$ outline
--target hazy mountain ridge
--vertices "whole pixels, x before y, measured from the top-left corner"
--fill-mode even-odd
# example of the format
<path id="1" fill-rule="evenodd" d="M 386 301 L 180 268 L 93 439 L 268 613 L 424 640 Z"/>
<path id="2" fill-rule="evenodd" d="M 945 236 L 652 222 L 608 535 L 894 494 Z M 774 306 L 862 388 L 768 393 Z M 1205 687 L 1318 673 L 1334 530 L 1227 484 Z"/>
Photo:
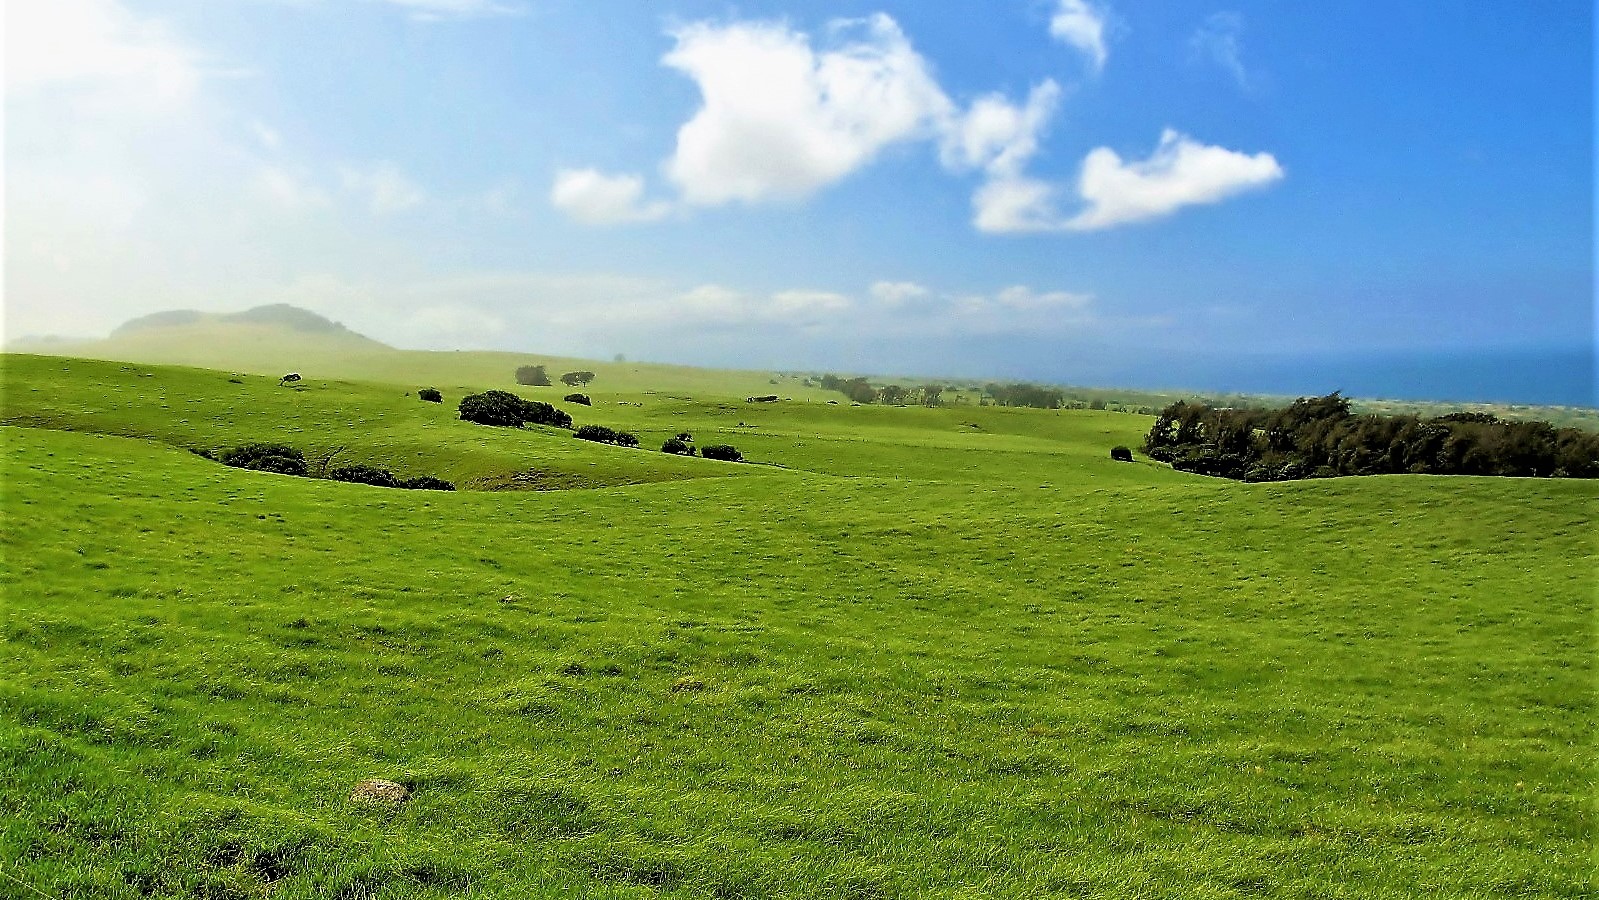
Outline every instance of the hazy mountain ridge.
<path id="1" fill-rule="evenodd" d="M 287 303 L 278 303 L 256 307 L 235 313 L 205 313 L 194 310 L 171 310 L 156 312 L 129 320 L 110 332 L 112 339 L 146 331 L 204 324 L 243 324 L 275 326 L 305 333 L 346 336 L 376 345 L 382 343 L 351 330 L 339 323 L 314 312 Z"/>

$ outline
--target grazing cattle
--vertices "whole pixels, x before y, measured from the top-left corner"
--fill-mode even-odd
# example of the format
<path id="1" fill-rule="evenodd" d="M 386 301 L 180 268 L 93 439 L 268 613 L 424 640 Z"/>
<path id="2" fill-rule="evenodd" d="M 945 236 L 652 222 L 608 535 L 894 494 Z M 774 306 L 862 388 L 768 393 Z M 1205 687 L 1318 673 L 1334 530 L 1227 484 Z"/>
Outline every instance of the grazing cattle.
<path id="1" fill-rule="evenodd" d="M 287 383 L 297 382 L 302 380 L 301 375 L 297 373 L 288 373 L 280 379 L 279 387 Z"/>

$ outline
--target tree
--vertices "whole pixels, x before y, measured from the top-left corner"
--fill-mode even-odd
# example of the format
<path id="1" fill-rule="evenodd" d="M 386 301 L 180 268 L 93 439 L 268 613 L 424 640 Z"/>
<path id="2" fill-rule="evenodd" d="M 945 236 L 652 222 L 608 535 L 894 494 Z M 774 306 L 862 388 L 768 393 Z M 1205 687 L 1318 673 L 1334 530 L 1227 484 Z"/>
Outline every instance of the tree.
<path id="1" fill-rule="evenodd" d="M 566 373 L 561 376 L 561 381 L 568 386 L 584 386 L 595 378 L 595 373 L 588 371 L 576 371 Z"/>
<path id="2" fill-rule="evenodd" d="M 711 445 L 701 448 L 700 454 L 703 458 L 733 462 L 739 462 L 743 460 L 741 454 L 733 447 L 729 445 Z"/>
<path id="3" fill-rule="evenodd" d="M 1133 461 L 1132 451 L 1128 447 L 1122 446 L 1116 446 L 1111 449 L 1110 456 L 1115 461 L 1129 462 Z"/>
<path id="4" fill-rule="evenodd" d="M 928 384 L 923 386 L 921 390 L 922 396 L 922 402 L 924 406 L 933 407 L 941 405 L 941 395 L 944 389 L 943 385 L 935 384 Z"/>
<path id="5" fill-rule="evenodd" d="M 551 384 L 544 365 L 523 365 L 516 370 L 516 380 L 518 384 L 533 386 L 550 386 Z"/>
<path id="6" fill-rule="evenodd" d="M 418 396 L 420 400 L 438 403 L 442 402 L 442 396 L 440 392 L 433 388 L 426 388 L 418 390 Z"/>
<path id="7" fill-rule="evenodd" d="M 567 428 L 573 424 L 570 415 L 544 402 L 526 400 L 509 392 L 496 390 L 466 396 L 459 403 L 459 417 L 464 420 L 486 425 L 509 427 L 521 427 L 525 422 Z"/>
<path id="8" fill-rule="evenodd" d="M 664 442 L 661 448 L 661 452 L 672 454 L 693 456 L 694 452 L 693 446 L 678 438 L 671 438 Z"/>
<path id="9" fill-rule="evenodd" d="M 879 393 L 881 401 L 885 404 L 896 405 L 903 403 L 910 392 L 904 387 L 897 384 L 890 384 L 880 389 Z"/>
<path id="10" fill-rule="evenodd" d="M 606 426 L 591 424 L 582 426 L 575 431 L 574 437 L 584 440 L 603 443 L 614 443 L 617 438 L 617 432 Z"/>
<path id="11" fill-rule="evenodd" d="M 573 393 L 567 395 L 563 398 L 565 402 L 573 403 L 588 406 L 592 405 L 591 399 L 587 396 L 581 393 Z"/>

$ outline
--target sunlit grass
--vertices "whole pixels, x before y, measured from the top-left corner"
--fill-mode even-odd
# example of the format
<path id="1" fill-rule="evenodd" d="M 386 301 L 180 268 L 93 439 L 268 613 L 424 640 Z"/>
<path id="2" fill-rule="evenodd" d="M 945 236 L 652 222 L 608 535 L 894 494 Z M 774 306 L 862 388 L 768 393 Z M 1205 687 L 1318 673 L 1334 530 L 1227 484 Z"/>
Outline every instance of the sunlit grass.
<path id="1" fill-rule="evenodd" d="M 313 382 L 300 391 L 226 373 L 27 357 L 5 357 L 3 651 L 0 655 L 0 871 L 54 897 L 1399 897 L 1586 896 L 1591 887 L 1595 487 L 1580 482 L 1392 477 L 1244 486 L 1108 460 L 1109 445 L 1135 442 L 1149 420 L 1113 413 L 855 408 L 797 401 L 758 407 L 664 383 L 627 406 L 566 407 L 577 419 L 639 430 L 645 449 L 604 448 L 544 429 L 494 430 L 454 420 L 455 384 L 440 407 L 404 395 L 427 383 Z M 308 451 L 467 481 L 535 469 L 587 474 L 589 490 L 409 492 L 231 470 L 186 451 L 281 439 Z M 721 464 L 651 452 L 676 430 L 735 444 L 760 465 Z M 349 803 L 352 785 L 371 776 L 407 784 L 411 799 L 396 810 Z"/>

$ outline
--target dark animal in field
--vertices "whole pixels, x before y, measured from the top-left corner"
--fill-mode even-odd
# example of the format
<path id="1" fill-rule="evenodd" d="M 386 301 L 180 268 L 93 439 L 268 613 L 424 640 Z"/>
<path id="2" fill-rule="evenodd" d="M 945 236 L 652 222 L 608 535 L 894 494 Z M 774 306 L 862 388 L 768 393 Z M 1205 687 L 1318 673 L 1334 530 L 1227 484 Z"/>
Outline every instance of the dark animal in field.
<path id="1" fill-rule="evenodd" d="M 302 380 L 302 376 L 297 373 L 290 373 L 283 376 L 280 380 L 279 386 L 289 383 L 298 382 Z"/>

